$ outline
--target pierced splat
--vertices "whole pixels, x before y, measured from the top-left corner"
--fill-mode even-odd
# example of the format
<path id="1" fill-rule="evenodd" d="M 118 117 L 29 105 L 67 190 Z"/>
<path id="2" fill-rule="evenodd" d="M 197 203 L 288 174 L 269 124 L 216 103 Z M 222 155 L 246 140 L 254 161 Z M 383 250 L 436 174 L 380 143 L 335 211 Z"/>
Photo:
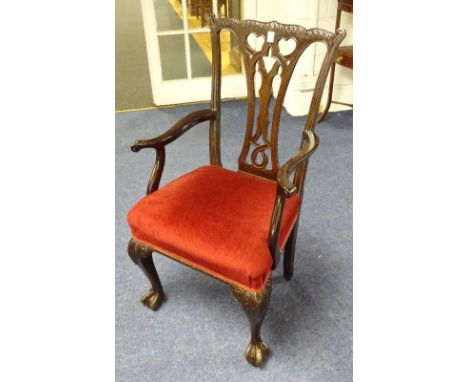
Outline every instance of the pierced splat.
<path id="1" fill-rule="evenodd" d="M 286 55 L 282 55 L 279 42 L 285 42 L 281 34 L 277 35 L 270 30 L 265 30 L 266 35 L 263 35 L 263 43 L 259 51 L 254 51 L 245 38 L 243 44 L 246 49 L 243 56 L 246 69 L 247 83 L 249 101 L 248 105 L 246 134 L 242 151 L 239 160 L 239 170 L 252 173 L 275 180 L 279 168 L 277 146 L 278 128 L 283 100 L 294 68 L 302 52 L 295 52 L 298 47 L 296 42 L 294 49 Z M 270 119 L 270 106 L 273 96 L 273 82 L 276 76 L 279 76 L 279 86 L 278 93 L 273 105 L 272 121 Z M 259 101 L 255 103 L 255 83 L 256 73 L 261 81 L 258 93 Z M 266 67 L 266 60 L 273 61 L 270 67 Z M 257 117 L 254 116 L 258 105 Z"/>
<path id="2" fill-rule="evenodd" d="M 217 19 L 210 24 L 212 32 L 212 46 L 219 46 L 219 31 L 224 30 L 230 30 L 237 38 L 242 56 L 246 75 L 248 106 L 247 110 L 246 131 L 243 146 L 239 158 L 239 170 L 275 180 L 279 169 L 278 150 L 278 131 L 284 98 L 291 78 L 297 63 L 305 49 L 315 42 L 324 42 L 328 50 L 333 44 L 336 35 L 317 29 L 308 29 L 295 25 L 286 25 L 275 22 L 266 23 L 249 20 L 241 21 L 230 19 Z M 213 60 L 213 100 L 212 108 L 219 115 L 220 101 L 219 93 L 221 78 L 220 73 L 221 59 L 220 55 L 214 53 Z M 210 135 L 213 142 L 210 156 L 212 164 L 221 164 L 219 149 L 219 118 L 212 122 Z M 278 89 L 275 99 L 273 95 L 273 85 L 278 81 Z M 311 110 L 319 103 L 312 101 Z M 307 124 L 312 127 L 314 122 L 308 120 Z M 258 89 L 258 100 L 255 94 Z"/>
<path id="3" fill-rule="evenodd" d="M 270 122 L 269 117 L 270 102 L 273 95 L 273 91 L 272 84 L 275 77 L 278 73 L 281 66 L 280 62 L 276 60 L 269 71 L 266 69 L 264 57 L 260 57 L 256 65 L 256 70 L 261 76 L 261 85 L 259 91 L 260 98 L 259 103 L 259 110 L 256 122 L 256 130 L 250 137 L 248 150 L 252 149 L 250 156 L 250 163 L 256 168 L 261 170 L 266 169 L 270 161 L 271 156 L 270 152 L 271 148 L 269 129 Z"/>

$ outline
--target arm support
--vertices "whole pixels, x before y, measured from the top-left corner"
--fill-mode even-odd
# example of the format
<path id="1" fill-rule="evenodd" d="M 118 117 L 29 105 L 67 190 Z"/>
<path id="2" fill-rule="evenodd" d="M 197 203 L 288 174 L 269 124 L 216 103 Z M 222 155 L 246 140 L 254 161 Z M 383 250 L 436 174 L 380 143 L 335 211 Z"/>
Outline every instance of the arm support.
<path id="1" fill-rule="evenodd" d="M 277 180 L 279 186 L 285 194 L 286 197 L 290 197 L 296 193 L 297 193 L 297 186 L 290 181 L 289 177 L 294 170 L 301 164 L 310 157 L 315 150 L 319 143 L 319 138 L 311 131 L 304 131 L 303 135 L 303 139 L 302 143 L 301 148 L 297 154 L 289 160 L 279 169 L 278 174 Z"/>
<path id="2" fill-rule="evenodd" d="M 209 109 L 203 109 L 189 114 L 181 119 L 162 135 L 152 139 L 135 141 L 131 148 L 132 152 L 137 152 L 145 148 L 152 148 L 156 150 L 156 158 L 148 184 L 146 193 L 147 195 L 158 189 L 165 163 L 165 146 L 173 141 L 182 135 L 195 125 L 201 122 L 213 119 L 215 114 Z"/>
<path id="3" fill-rule="evenodd" d="M 301 148 L 295 156 L 289 160 L 279 169 L 277 179 L 277 193 L 269 230 L 269 248 L 273 258 L 273 270 L 276 266 L 276 260 L 279 255 L 280 250 L 279 245 L 279 235 L 284 207 L 285 199 L 290 197 L 298 192 L 297 186 L 290 181 L 289 177 L 296 168 L 309 158 L 319 144 L 319 139 L 312 131 L 306 130 L 303 134 L 303 139 Z"/>
<path id="4" fill-rule="evenodd" d="M 203 109 L 190 113 L 181 119 L 163 134 L 155 138 L 146 140 L 136 140 L 131 147 L 132 152 L 137 152 L 144 148 L 152 148 L 156 149 L 164 146 L 170 143 L 185 133 L 198 123 L 209 120 L 214 119 L 214 113 L 209 109 Z"/>

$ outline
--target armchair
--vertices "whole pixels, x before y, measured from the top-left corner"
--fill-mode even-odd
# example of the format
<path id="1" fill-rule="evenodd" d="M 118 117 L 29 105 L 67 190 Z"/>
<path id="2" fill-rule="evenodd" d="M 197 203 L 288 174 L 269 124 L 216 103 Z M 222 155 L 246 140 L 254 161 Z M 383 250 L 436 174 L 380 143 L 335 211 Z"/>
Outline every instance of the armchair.
<path id="1" fill-rule="evenodd" d="M 308 29 L 295 25 L 281 24 L 275 21 L 266 23 L 248 20 L 222 19 L 211 18 L 210 23 L 212 43 L 212 94 L 211 107 L 188 114 L 163 134 L 153 139 L 136 141 L 131 148 L 134 152 L 148 148 L 156 150 L 156 160 L 148 183 L 146 195 L 129 212 L 128 221 L 132 234 L 128 247 L 129 256 L 141 269 L 150 281 L 151 289 L 141 299 L 144 305 L 156 311 L 166 298 L 151 253 L 157 252 L 230 285 L 233 295 L 241 304 L 250 322 L 251 338 L 245 353 L 246 360 L 254 366 L 260 366 L 269 353 L 269 348 L 260 336 L 261 328 L 268 306 L 272 288 L 270 276 L 283 252 L 283 276 L 289 281 L 293 275 L 294 255 L 304 183 L 309 158 L 320 142 L 314 131 L 318 115 L 318 108 L 328 72 L 345 34 L 344 29 L 333 33 L 318 28 Z M 246 73 L 248 100 L 246 133 L 239 159 L 239 171 L 235 172 L 222 167 L 220 148 L 221 66 L 220 30 L 231 30 L 238 38 Z M 294 69 L 304 50 L 313 43 L 324 43 L 327 48 L 310 106 L 299 151 L 280 167 L 278 159 L 278 132 L 283 100 Z M 210 164 L 188 173 L 159 188 L 165 160 L 165 147 L 194 126 L 205 121 L 209 121 Z M 274 103 L 271 125 L 269 118 L 273 79 L 280 73 L 280 86 Z M 264 43 L 258 52 L 248 44 L 247 38 L 250 34 L 264 37 Z M 296 43 L 294 49 L 288 54 L 281 53 L 279 41 L 291 39 Z M 255 75 L 260 73 L 259 102 L 255 98 Z M 275 62 L 268 69 L 264 57 L 271 57 Z"/>

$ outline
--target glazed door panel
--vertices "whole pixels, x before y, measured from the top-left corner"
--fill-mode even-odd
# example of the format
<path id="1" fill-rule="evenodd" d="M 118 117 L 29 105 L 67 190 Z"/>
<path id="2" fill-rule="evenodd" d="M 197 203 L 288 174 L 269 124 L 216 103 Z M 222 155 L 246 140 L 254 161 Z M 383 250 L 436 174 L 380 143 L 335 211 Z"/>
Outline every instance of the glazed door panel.
<path id="1" fill-rule="evenodd" d="M 232 17 L 240 19 L 256 19 L 256 1 L 230 0 L 141 0 L 149 65 L 154 103 L 158 106 L 209 100 L 211 96 L 211 42 L 210 33 L 206 20 L 213 13 L 219 17 Z M 222 98 L 246 97 L 245 79 L 236 40 L 229 31 L 221 33 L 222 48 L 223 76 Z"/>

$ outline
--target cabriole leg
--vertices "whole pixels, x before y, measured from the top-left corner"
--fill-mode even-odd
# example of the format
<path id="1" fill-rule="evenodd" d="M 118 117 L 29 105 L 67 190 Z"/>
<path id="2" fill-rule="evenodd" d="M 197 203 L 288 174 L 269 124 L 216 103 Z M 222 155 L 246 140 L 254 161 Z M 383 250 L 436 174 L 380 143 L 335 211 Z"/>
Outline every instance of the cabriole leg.
<path id="1" fill-rule="evenodd" d="M 152 249 L 146 245 L 131 238 L 128 245 L 128 253 L 133 262 L 139 266 L 139 267 L 150 281 L 152 287 L 149 292 L 144 295 L 140 298 L 141 302 L 149 308 L 153 310 L 157 310 L 164 300 L 165 298 L 164 292 L 158 275 L 153 262 L 152 255 Z"/>
<path id="2" fill-rule="evenodd" d="M 244 354 L 247 361 L 254 366 L 258 367 L 262 364 L 266 357 L 270 352 L 268 345 L 264 342 L 262 340 L 260 336 L 261 327 L 268 308 L 272 288 L 271 283 L 271 279 L 269 279 L 263 289 L 258 292 L 253 292 L 240 288 L 236 286 L 232 286 L 232 292 L 236 300 L 240 302 L 249 320 L 251 328 L 251 340 Z"/>

